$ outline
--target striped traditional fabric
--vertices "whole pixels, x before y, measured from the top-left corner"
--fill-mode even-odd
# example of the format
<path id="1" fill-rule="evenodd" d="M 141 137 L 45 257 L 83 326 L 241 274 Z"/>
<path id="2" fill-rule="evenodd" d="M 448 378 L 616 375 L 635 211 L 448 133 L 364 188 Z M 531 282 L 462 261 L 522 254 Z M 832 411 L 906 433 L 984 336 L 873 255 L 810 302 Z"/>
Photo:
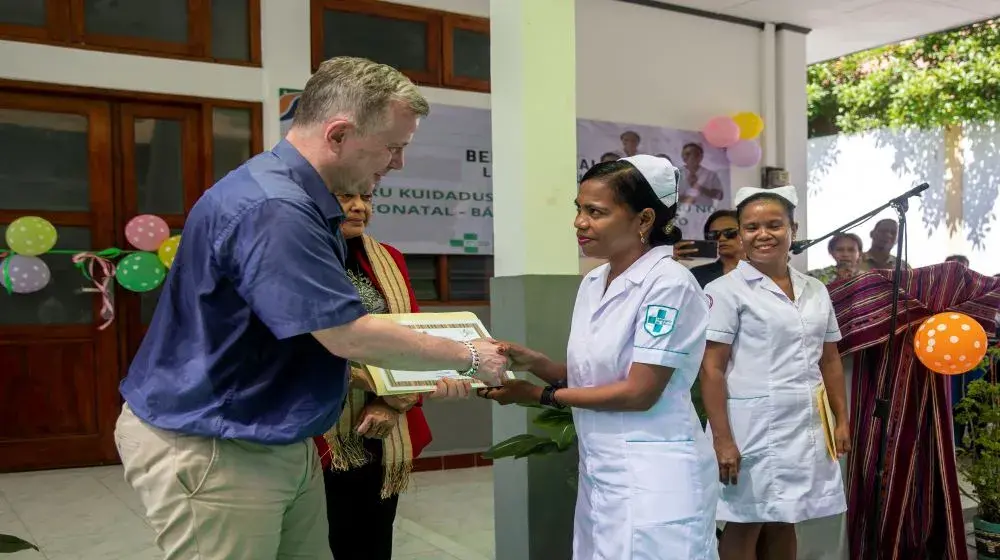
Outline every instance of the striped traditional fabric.
<path id="1" fill-rule="evenodd" d="M 874 271 L 828 286 L 844 338 L 839 345 L 842 355 L 854 353 L 852 413 L 853 450 L 848 469 L 848 524 L 852 559 L 874 558 L 867 550 L 866 533 L 874 511 L 874 479 L 879 451 L 874 410 L 878 387 L 888 382 L 891 411 L 886 433 L 888 443 L 885 476 L 883 482 L 883 506 L 878 543 L 879 558 L 897 560 L 930 559 L 967 560 L 967 551 L 956 469 L 950 402 L 947 389 L 951 379 L 928 371 L 916 358 L 912 342 L 916 328 L 929 316 L 946 311 L 961 312 L 979 321 L 989 333 L 994 331 L 994 317 L 1000 305 L 1000 279 L 980 275 L 954 262 L 902 272 L 897 323 L 899 359 L 894 372 L 887 372 L 889 321 L 891 315 L 892 271 Z"/>

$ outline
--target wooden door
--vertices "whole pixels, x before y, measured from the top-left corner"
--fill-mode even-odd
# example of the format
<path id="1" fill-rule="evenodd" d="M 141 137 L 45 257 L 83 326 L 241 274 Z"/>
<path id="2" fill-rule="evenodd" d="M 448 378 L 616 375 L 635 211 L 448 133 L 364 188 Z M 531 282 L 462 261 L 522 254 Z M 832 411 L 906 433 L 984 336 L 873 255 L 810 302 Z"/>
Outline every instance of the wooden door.
<path id="1" fill-rule="evenodd" d="M 120 401 L 118 390 L 120 361 L 116 329 L 99 330 L 100 296 L 79 290 L 89 285 L 71 263 L 70 255 L 50 254 L 42 256 L 51 271 L 51 284 L 44 290 L 28 295 L 0 293 L 0 471 L 116 462 L 117 458 L 112 436 Z M 24 95 L 0 91 L 0 244 L 8 224 L 22 215 L 42 216 L 56 226 L 59 237 L 55 249 L 82 250 L 114 246 L 116 234 L 112 147 L 111 105 L 105 102 L 58 95 Z"/>
<path id="2" fill-rule="evenodd" d="M 119 116 L 116 120 L 121 140 L 121 175 L 119 199 L 123 224 L 118 231 L 119 247 L 125 247 L 124 224 L 132 217 L 143 214 L 153 214 L 165 219 L 174 236 L 181 233 L 186 215 L 206 185 L 203 140 L 200 125 L 201 114 L 197 108 L 167 105 L 125 103 L 118 106 Z M 162 288 L 136 295 L 119 289 L 118 305 L 119 313 L 118 328 L 121 332 L 123 364 L 130 364 L 146 332 Z"/>

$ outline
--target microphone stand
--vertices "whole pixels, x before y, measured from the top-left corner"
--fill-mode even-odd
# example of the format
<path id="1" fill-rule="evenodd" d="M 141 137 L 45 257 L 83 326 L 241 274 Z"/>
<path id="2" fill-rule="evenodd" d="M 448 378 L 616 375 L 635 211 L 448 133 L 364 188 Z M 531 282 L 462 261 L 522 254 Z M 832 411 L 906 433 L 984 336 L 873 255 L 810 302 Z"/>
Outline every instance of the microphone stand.
<path id="1" fill-rule="evenodd" d="M 809 247 L 823 240 L 846 231 L 873 217 L 887 208 L 892 207 L 898 215 L 897 244 L 897 253 L 892 281 L 892 290 L 890 328 L 888 343 L 887 373 L 892 377 L 898 361 L 897 354 L 898 337 L 896 333 L 898 307 L 900 296 L 899 290 L 901 271 L 903 246 L 909 198 L 916 196 L 929 188 L 929 183 L 922 183 L 878 208 L 843 226 L 817 239 L 804 241 L 793 245 L 792 253 L 799 254 Z M 883 484 L 887 450 L 887 439 L 886 434 L 890 409 L 889 402 L 891 385 L 888 381 L 878 387 L 875 405 L 874 416 L 877 422 L 877 440 L 879 451 L 874 481 L 874 516 L 869 521 L 866 528 L 866 558 L 877 560 L 880 556 L 878 548 L 883 507 Z"/>

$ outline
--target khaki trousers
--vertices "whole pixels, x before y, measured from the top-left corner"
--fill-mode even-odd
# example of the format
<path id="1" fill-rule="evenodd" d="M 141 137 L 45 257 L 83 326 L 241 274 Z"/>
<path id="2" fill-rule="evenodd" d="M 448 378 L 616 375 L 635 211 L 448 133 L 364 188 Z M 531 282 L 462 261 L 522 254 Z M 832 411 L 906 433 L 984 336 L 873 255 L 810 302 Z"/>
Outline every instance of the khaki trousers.
<path id="1" fill-rule="evenodd" d="M 329 544 L 323 475 L 316 448 L 311 440 L 288 445 L 265 445 L 239 441 L 190 436 L 157 429 L 139 420 L 125 404 L 117 423 L 114 438 L 125 470 L 125 479 L 139 494 L 149 521 L 156 533 L 156 544 L 165 554 L 165 560 L 203 559 L 208 560 L 333 560 Z"/>

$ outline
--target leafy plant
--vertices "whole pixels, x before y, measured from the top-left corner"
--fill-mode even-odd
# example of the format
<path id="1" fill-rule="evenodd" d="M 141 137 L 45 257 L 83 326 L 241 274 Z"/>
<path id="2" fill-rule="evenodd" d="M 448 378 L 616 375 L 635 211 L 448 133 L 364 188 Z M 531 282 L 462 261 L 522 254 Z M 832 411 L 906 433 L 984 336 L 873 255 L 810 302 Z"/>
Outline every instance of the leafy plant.
<path id="1" fill-rule="evenodd" d="M 38 550 L 37 546 L 31 543 L 12 535 L 0 534 L 0 554 L 11 554 L 26 550 Z"/>
<path id="2" fill-rule="evenodd" d="M 992 121 L 1000 118 L 1000 20 L 991 20 L 838 58 L 809 66 L 807 86 L 810 137 L 833 134 L 837 132 L 854 133 L 885 127 L 894 128 L 914 126 L 923 130 L 963 123 Z"/>
<path id="3" fill-rule="evenodd" d="M 570 409 L 559 409 L 533 404 L 521 404 L 525 407 L 542 409 L 531 422 L 538 427 L 547 435 L 521 434 L 507 439 L 494 445 L 484 453 L 483 457 L 493 460 L 510 457 L 517 459 L 528 457 L 534 455 L 544 455 L 563 452 L 576 448 L 577 436 Z M 577 480 L 577 474 L 574 469 L 567 480 L 570 485 L 575 487 Z"/>
<path id="4" fill-rule="evenodd" d="M 989 367 L 990 374 L 969 384 L 966 394 L 956 407 L 956 421 L 967 427 L 963 448 L 959 450 L 959 470 L 973 487 L 973 493 L 962 492 L 978 502 L 978 515 L 983 521 L 1000 524 L 1000 387 L 993 364 L 1000 359 L 1000 348 L 990 348 L 984 363 Z"/>

